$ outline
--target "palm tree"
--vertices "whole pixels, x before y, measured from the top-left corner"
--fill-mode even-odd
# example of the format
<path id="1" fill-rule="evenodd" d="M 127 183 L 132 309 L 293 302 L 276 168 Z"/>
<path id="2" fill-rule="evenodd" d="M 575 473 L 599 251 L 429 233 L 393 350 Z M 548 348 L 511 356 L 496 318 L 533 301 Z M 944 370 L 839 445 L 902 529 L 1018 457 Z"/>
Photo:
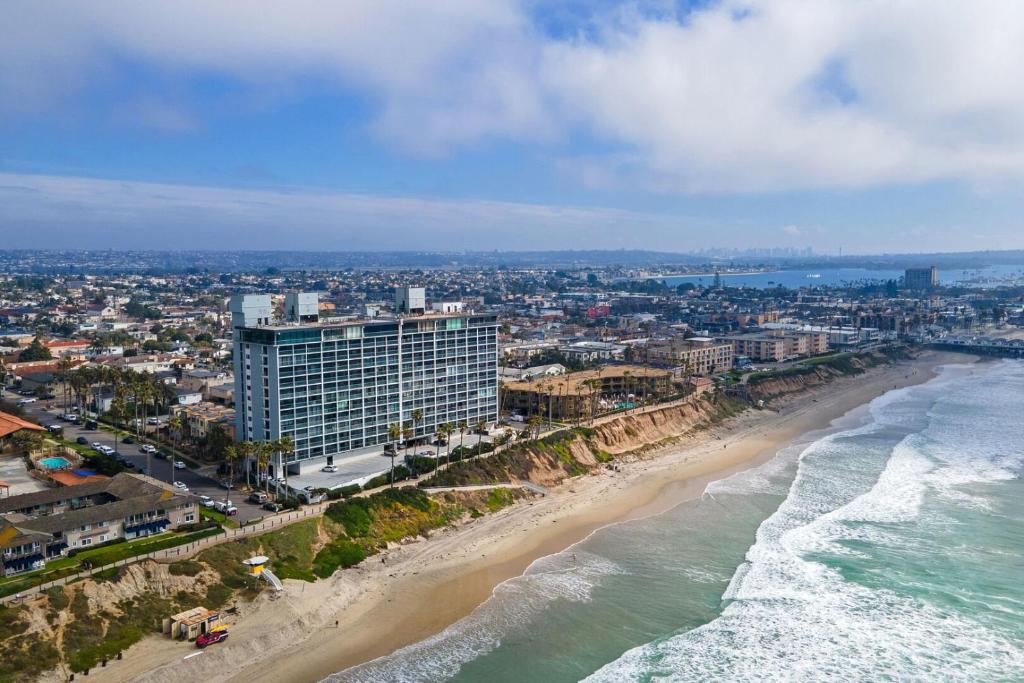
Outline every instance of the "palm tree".
<path id="1" fill-rule="evenodd" d="M 278 453 L 286 489 L 288 489 L 288 470 L 284 463 L 286 462 L 288 456 L 294 453 L 294 442 L 291 436 L 284 435 L 272 442 L 272 448 Z"/>
<path id="2" fill-rule="evenodd" d="M 413 438 L 415 438 L 416 429 L 419 422 L 423 421 L 423 414 L 422 410 L 417 408 L 412 410 L 410 414 L 411 419 L 413 424 L 413 431 L 414 433 Z"/>
<path id="3" fill-rule="evenodd" d="M 414 433 L 414 429 L 407 422 L 402 429 L 402 436 L 405 455 L 408 458 L 408 453 Z"/>
<path id="4" fill-rule="evenodd" d="M 505 388 L 506 384 L 503 380 L 499 380 L 497 386 L 499 397 L 499 411 L 498 415 L 500 420 L 501 415 L 503 411 L 503 406 L 505 401 L 506 393 Z"/>
<path id="5" fill-rule="evenodd" d="M 63 357 L 58 361 L 57 368 L 57 373 L 62 385 L 63 411 L 66 415 L 68 411 L 69 384 L 70 374 L 74 364 L 68 357 Z"/>
<path id="6" fill-rule="evenodd" d="M 167 424 L 172 436 L 172 440 L 177 448 L 184 424 L 180 415 L 175 414 L 169 418 Z"/>
<path id="7" fill-rule="evenodd" d="M 450 464 L 451 442 L 451 437 L 455 431 L 455 427 L 451 422 L 447 422 L 442 425 L 445 437 L 446 457 L 446 466 Z"/>
<path id="8" fill-rule="evenodd" d="M 480 446 L 482 442 L 482 437 L 486 429 L 486 421 L 483 419 L 479 419 L 475 424 L 476 430 L 479 437 L 478 442 L 477 455 L 478 457 L 481 451 Z"/>
<path id="9" fill-rule="evenodd" d="M 439 425 L 435 433 L 436 445 L 436 459 L 439 463 L 441 445 L 444 435 L 444 425 Z"/>
<path id="10" fill-rule="evenodd" d="M 71 391 L 75 397 L 76 404 L 82 409 L 84 405 L 87 392 L 88 383 L 85 374 L 84 369 L 79 369 L 71 374 L 70 379 L 70 385 Z"/>
<path id="11" fill-rule="evenodd" d="M 463 449 L 464 437 L 465 434 L 468 430 L 468 423 L 464 420 L 459 420 L 456 426 L 460 434 L 460 440 L 459 449 L 461 453 Z"/>
<path id="12" fill-rule="evenodd" d="M 228 480 L 228 486 L 225 493 L 225 505 L 228 505 L 230 491 L 234 481 L 235 465 L 250 448 L 251 442 L 242 442 L 237 447 L 233 444 L 228 445 L 223 452 L 224 461 L 228 464 L 229 471 Z"/>
<path id="13" fill-rule="evenodd" d="M 542 416 L 535 414 L 530 417 L 527 424 L 528 424 L 529 432 L 534 434 L 533 438 L 536 439 L 540 437 L 541 425 L 543 421 Z"/>
<path id="14" fill-rule="evenodd" d="M 272 460 L 273 448 L 271 444 L 262 442 L 256 450 L 255 455 L 257 468 L 257 472 L 263 476 L 264 490 L 269 495 L 269 476 L 268 474 L 269 466 Z"/>
<path id="15" fill-rule="evenodd" d="M 395 470 L 394 463 L 397 448 L 397 444 L 402 435 L 402 429 L 397 423 L 388 424 L 388 437 L 391 442 L 392 447 L 389 452 L 391 462 L 390 477 L 390 487 L 394 488 L 394 474 Z"/>

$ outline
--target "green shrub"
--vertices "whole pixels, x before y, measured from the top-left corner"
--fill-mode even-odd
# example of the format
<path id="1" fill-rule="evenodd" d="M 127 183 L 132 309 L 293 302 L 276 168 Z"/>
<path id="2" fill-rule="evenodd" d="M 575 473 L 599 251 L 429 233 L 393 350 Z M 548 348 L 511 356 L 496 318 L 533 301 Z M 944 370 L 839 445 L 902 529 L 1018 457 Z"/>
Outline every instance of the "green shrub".
<path id="1" fill-rule="evenodd" d="M 200 563 L 190 560 L 186 560 L 171 563 L 168 568 L 170 574 L 178 576 L 186 576 L 193 577 L 202 572 L 203 567 Z"/>
<path id="2" fill-rule="evenodd" d="M 353 484 L 344 486 L 339 489 L 338 490 L 343 498 L 348 498 L 352 496 L 361 491 L 361 487 L 357 484 Z"/>
<path id="3" fill-rule="evenodd" d="M 417 476 L 423 474 L 436 470 L 437 464 L 435 459 L 423 456 L 412 456 L 407 460 L 407 465 Z"/>
<path id="4" fill-rule="evenodd" d="M 356 565 L 363 561 L 367 555 L 366 551 L 361 545 L 346 539 L 338 539 L 328 544 L 318 552 L 313 562 L 313 573 L 320 578 L 330 577 L 338 568 L 348 568 Z"/>
<path id="5" fill-rule="evenodd" d="M 370 480 L 363 485 L 363 490 L 368 490 L 389 485 L 392 480 L 392 475 L 391 470 L 375 477 Z M 401 465 L 396 465 L 394 469 L 394 482 L 399 482 L 410 478 L 412 474 L 407 466 Z"/>
<path id="6" fill-rule="evenodd" d="M 514 496 L 511 490 L 507 488 L 495 488 L 490 491 L 486 504 L 488 511 L 495 512 L 514 503 Z"/>
<path id="7" fill-rule="evenodd" d="M 371 521 L 368 510 L 369 506 L 369 499 L 359 498 L 328 506 L 324 515 L 331 520 L 344 526 L 345 532 L 350 538 L 365 537 L 369 532 Z"/>
<path id="8" fill-rule="evenodd" d="M 95 573 L 91 577 L 94 581 L 101 582 L 114 581 L 120 578 L 121 574 L 121 567 L 111 567 Z"/>
<path id="9" fill-rule="evenodd" d="M 56 610 L 64 610 L 70 603 L 70 599 L 62 587 L 54 586 L 45 591 L 51 607 Z M 0 628 L 0 632 L 5 629 Z"/>
<path id="10" fill-rule="evenodd" d="M 232 588 L 222 583 L 216 583 L 209 586 L 206 593 L 205 602 L 204 606 L 210 609 L 217 609 L 223 606 L 229 601 L 232 596 L 233 592 Z"/>

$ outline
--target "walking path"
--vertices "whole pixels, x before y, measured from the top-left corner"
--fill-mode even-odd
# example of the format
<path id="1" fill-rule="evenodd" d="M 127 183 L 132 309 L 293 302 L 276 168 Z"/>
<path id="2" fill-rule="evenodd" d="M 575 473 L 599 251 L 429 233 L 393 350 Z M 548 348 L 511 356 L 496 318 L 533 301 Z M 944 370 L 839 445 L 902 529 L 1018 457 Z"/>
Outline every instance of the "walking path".
<path id="1" fill-rule="evenodd" d="M 190 543 L 123 559 L 110 564 L 94 567 L 26 589 L 20 593 L 0 598 L 0 604 L 8 605 L 35 595 L 55 586 L 64 586 L 79 579 L 88 577 L 109 569 L 123 566 L 145 560 L 152 560 L 160 562 L 170 562 L 187 559 L 210 547 L 252 536 L 256 536 L 309 518 L 321 515 L 329 503 L 321 503 L 295 511 L 280 514 L 237 529 L 226 529 L 221 533 Z"/>

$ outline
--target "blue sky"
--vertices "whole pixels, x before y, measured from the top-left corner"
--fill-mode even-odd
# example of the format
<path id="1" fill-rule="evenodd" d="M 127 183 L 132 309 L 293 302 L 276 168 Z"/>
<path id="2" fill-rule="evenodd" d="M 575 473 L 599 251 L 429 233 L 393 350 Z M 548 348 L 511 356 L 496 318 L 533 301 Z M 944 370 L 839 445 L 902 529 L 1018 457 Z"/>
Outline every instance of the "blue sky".
<path id="1" fill-rule="evenodd" d="M 871 0 L 551 3 L 516 1 L 289 3 L 110 2 L 19 4 L 0 25 L 0 234 L 10 247 L 397 249 L 640 248 L 683 251 L 713 246 L 811 246 L 822 253 L 1023 248 L 1021 179 L 1024 169 L 1024 88 L 1017 74 L 1024 57 L 1024 8 L 1011 2 L 906 2 L 897 7 Z"/>

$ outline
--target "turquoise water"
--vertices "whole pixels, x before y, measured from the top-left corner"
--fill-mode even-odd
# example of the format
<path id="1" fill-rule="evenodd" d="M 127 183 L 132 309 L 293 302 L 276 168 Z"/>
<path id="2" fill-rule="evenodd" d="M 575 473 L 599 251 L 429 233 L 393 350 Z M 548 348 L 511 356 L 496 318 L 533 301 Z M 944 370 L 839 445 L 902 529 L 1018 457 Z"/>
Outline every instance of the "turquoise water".
<path id="1" fill-rule="evenodd" d="M 523 576 L 504 582 L 473 614 L 433 637 L 375 661 L 331 676 L 329 681 L 892 681 L 915 680 L 996 681 L 1024 679 L 1024 429 L 1024 362 L 1004 361 L 969 367 L 950 367 L 928 384 L 889 393 L 837 422 L 831 430 L 810 435 L 762 466 L 710 485 L 702 498 L 655 517 L 605 527 L 569 550 L 536 561 Z"/>
<path id="2" fill-rule="evenodd" d="M 40 462 L 46 469 L 61 469 L 70 467 L 72 463 L 63 457 L 51 457 L 40 460 Z"/>

